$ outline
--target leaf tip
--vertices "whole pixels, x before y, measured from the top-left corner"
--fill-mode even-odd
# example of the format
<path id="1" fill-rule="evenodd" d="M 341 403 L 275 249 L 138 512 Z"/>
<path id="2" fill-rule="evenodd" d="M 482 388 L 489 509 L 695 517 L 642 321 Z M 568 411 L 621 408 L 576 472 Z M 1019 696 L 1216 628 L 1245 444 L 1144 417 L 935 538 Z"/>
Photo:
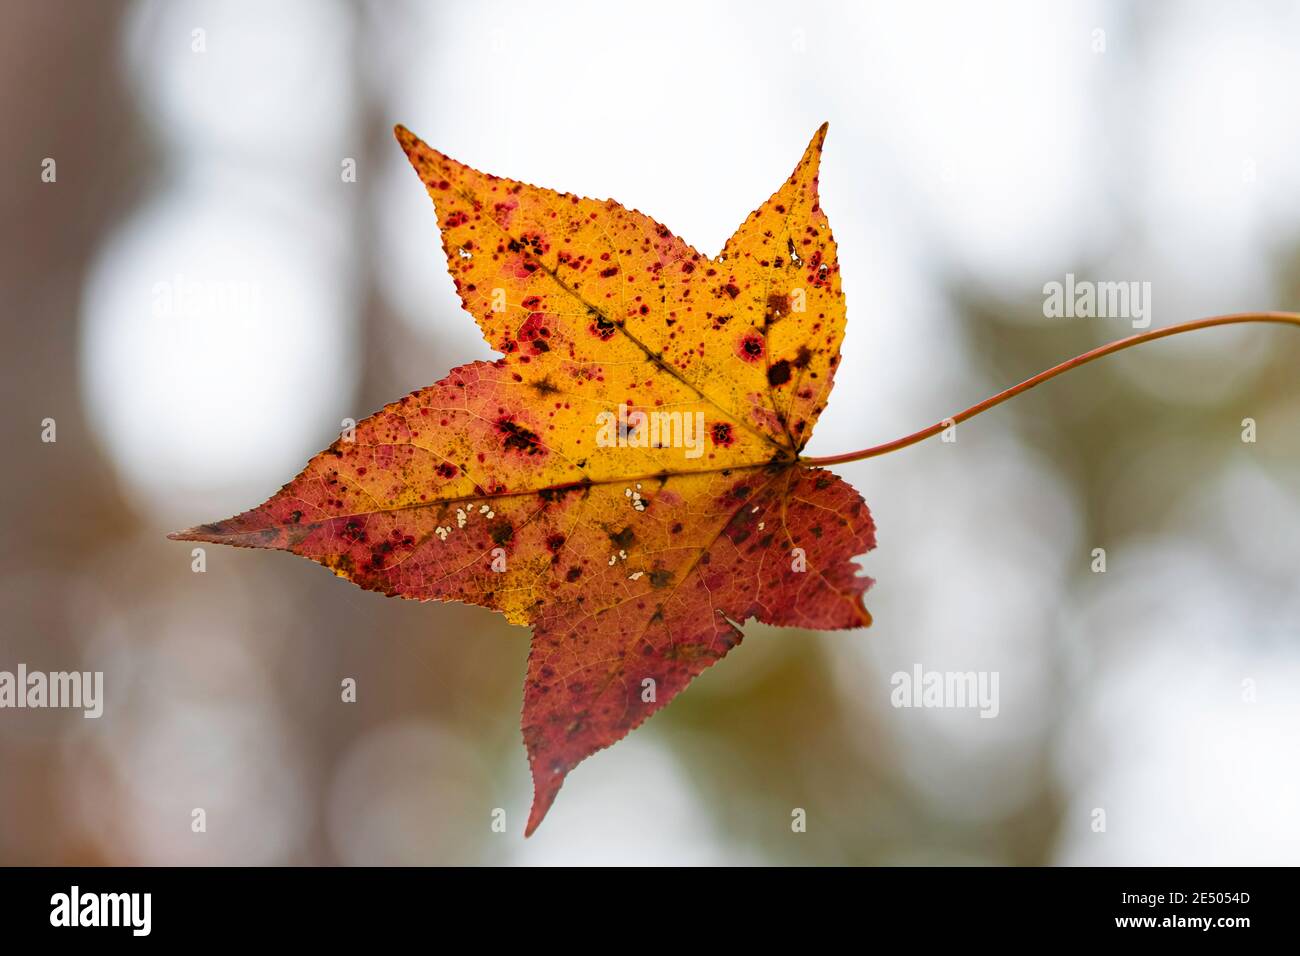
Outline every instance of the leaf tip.
<path id="1" fill-rule="evenodd" d="M 428 146 L 419 136 L 400 123 L 395 125 L 393 129 L 396 140 L 412 164 L 419 170 L 421 158 L 427 159 L 445 156 Z"/>
<path id="2" fill-rule="evenodd" d="M 857 625 L 864 628 L 872 626 L 873 618 L 870 612 L 865 606 L 859 594 L 857 602 L 857 608 L 860 618 L 860 623 Z"/>
<path id="3" fill-rule="evenodd" d="M 815 169 L 819 162 L 829 124 L 828 121 L 822 123 L 814 133 L 805 152 L 801 165 L 810 165 Z"/>
<path id="4" fill-rule="evenodd" d="M 419 137 L 402 124 L 398 123 L 393 126 L 394 135 L 399 145 L 407 156 L 413 163 L 415 155 L 423 144 Z"/>
<path id="5" fill-rule="evenodd" d="M 536 830 L 549 811 L 559 790 L 559 783 L 550 788 L 535 783 L 534 798 L 524 833 L 525 838 L 530 837 Z"/>
<path id="6" fill-rule="evenodd" d="M 814 133 L 789 180 L 790 184 L 809 183 L 815 196 L 821 156 L 826 134 L 828 130 L 828 122 L 823 122 Z"/>
<path id="7" fill-rule="evenodd" d="M 169 533 L 165 536 L 170 540 L 179 541 L 200 541 L 210 543 L 226 543 L 221 536 L 226 532 L 225 523 L 211 523 Z"/>
<path id="8" fill-rule="evenodd" d="M 447 188 L 447 179 L 464 171 L 463 165 L 430 146 L 416 134 L 402 124 L 395 124 L 394 129 L 395 137 L 411 165 L 428 188 L 442 190 Z"/>
<path id="9" fill-rule="evenodd" d="M 561 766 L 555 766 L 549 771 L 544 769 L 541 757 L 529 747 L 529 756 L 530 768 L 533 780 L 533 799 L 524 833 L 525 839 L 533 834 L 546 816 L 563 784 L 568 771 Z"/>

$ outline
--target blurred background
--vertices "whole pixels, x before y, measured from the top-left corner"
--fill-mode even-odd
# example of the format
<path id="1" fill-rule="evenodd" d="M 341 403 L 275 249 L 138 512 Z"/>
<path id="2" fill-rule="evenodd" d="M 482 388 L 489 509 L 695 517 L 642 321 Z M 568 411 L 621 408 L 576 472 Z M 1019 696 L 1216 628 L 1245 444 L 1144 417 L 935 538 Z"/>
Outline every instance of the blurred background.
<path id="1" fill-rule="evenodd" d="M 395 121 L 472 166 L 645 210 L 709 255 L 789 172 L 819 122 L 830 120 L 821 194 L 837 238 L 850 315 L 842 371 L 809 453 L 845 452 L 914 431 L 1086 348 L 1133 332 L 1127 319 L 1044 317 L 1044 283 L 1078 279 L 1151 282 L 1153 327 L 1232 310 L 1300 309 L 1300 8 L 1288 3 L 609 3 L 96 2 L 4 0 L 0 7 L 0 270 L 4 414 L 0 670 L 103 670 L 107 697 L 101 720 L 59 710 L 0 712 L 0 864 L 836 863 L 1117 864 L 1300 863 L 1300 334 L 1281 326 L 1217 329 L 1144 347 L 1070 374 L 958 428 L 958 437 L 837 469 L 863 493 L 879 524 L 869 630 L 824 634 L 747 626 L 745 643 L 647 726 L 577 768 L 536 837 L 520 838 L 531 791 L 517 720 L 529 633 L 482 609 L 385 600 L 286 554 L 207 548 L 205 573 L 165 533 L 260 503 L 353 419 L 490 352 L 457 301 L 442 258 L 433 208 L 390 134 Z M 890 675 L 915 667 L 1000 674 L 1000 715 L 890 707 Z M 357 680 L 357 702 L 340 701 L 343 679 Z M 807 811 L 807 832 L 791 832 L 792 809 Z M 191 832 L 192 809 L 205 809 L 207 832 Z"/>

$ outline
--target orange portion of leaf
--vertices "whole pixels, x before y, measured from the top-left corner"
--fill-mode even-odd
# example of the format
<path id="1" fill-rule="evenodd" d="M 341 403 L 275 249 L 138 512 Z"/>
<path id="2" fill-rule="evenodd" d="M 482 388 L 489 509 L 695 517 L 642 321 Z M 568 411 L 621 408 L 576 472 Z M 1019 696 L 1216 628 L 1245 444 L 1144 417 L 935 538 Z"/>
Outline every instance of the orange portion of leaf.
<path id="1" fill-rule="evenodd" d="M 557 375 L 556 385 L 598 373 L 602 393 L 631 407 L 703 410 L 707 418 L 738 424 L 728 459 L 742 461 L 796 452 L 804 446 L 828 397 L 844 327 L 844 308 L 835 243 L 817 197 L 818 170 L 826 126 L 821 126 L 791 175 L 773 196 L 746 219 L 717 259 L 707 259 L 650 217 L 613 202 L 591 200 L 481 173 L 434 151 L 402 126 L 395 133 L 436 205 L 449 268 L 465 307 L 477 320 L 489 345 L 516 360 L 511 366 L 540 365 Z"/>
<path id="2" fill-rule="evenodd" d="M 458 600 L 501 611 L 512 623 L 534 625 L 522 723 L 536 790 L 527 833 L 538 825 L 568 772 L 583 758 L 623 737 L 740 641 L 743 620 L 829 629 L 869 624 L 861 596 L 870 583 L 850 560 L 874 546 L 873 522 L 859 495 L 838 477 L 797 462 L 831 386 L 845 319 L 834 244 L 816 195 L 824 125 L 779 191 L 746 220 L 717 259 L 707 259 L 639 212 L 483 174 L 437 153 L 400 126 L 396 135 L 435 201 L 451 274 L 466 306 L 503 359 L 456 368 L 444 380 L 389 405 L 311 460 L 301 474 L 261 506 L 236 517 L 178 534 L 178 538 L 286 550 L 311 558 L 365 588 L 418 600 Z"/>

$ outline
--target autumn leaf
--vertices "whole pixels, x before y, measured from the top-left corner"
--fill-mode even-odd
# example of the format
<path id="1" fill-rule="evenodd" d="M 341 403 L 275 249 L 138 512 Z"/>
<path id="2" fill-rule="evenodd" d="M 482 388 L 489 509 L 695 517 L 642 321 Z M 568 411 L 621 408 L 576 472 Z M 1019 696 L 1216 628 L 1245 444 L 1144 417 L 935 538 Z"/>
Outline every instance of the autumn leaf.
<path id="1" fill-rule="evenodd" d="M 584 758 L 625 736 L 740 642 L 745 620 L 818 629 L 852 628 L 871 623 L 861 597 L 870 584 L 851 560 L 875 546 L 873 520 L 858 493 L 837 476 L 799 460 L 831 388 L 846 318 L 835 244 L 818 199 L 818 168 L 826 127 L 821 128 L 780 190 L 749 216 L 715 259 L 699 253 L 654 219 L 613 202 L 581 198 L 482 173 L 438 153 L 400 125 L 396 136 L 434 201 L 450 273 L 464 304 L 501 360 L 468 364 L 357 424 L 264 504 L 237 517 L 178 533 L 175 538 L 290 551 L 318 562 L 362 587 L 410 599 L 467 602 L 500 611 L 511 623 L 533 627 L 521 725 L 535 786 L 527 834 L 542 820 L 568 772 Z"/>

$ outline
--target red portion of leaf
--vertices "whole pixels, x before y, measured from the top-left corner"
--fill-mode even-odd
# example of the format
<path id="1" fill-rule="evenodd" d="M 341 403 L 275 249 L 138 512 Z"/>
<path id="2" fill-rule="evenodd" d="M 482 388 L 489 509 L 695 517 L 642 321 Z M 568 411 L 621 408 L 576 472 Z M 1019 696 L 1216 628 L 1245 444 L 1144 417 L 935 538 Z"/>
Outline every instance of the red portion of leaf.
<path id="1" fill-rule="evenodd" d="M 851 486 L 827 471 L 782 467 L 709 481 L 705 524 L 720 529 L 703 547 L 678 554 L 666 549 L 648 574 L 649 588 L 597 589 L 581 598 L 582 607 L 553 604 L 537 617 L 525 691 L 523 726 L 536 792 L 527 830 L 530 834 L 547 812 L 568 771 L 588 755 L 617 741 L 674 698 L 694 677 L 742 641 L 739 625 L 752 617 L 769 624 L 831 629 L 869 626 L 871 619 L 860 599 L 871 582 L 850 559 L 875 547 L 874 528 L 868 509 Z M 670 515 L 660 520 L 677 524 Z"/>

